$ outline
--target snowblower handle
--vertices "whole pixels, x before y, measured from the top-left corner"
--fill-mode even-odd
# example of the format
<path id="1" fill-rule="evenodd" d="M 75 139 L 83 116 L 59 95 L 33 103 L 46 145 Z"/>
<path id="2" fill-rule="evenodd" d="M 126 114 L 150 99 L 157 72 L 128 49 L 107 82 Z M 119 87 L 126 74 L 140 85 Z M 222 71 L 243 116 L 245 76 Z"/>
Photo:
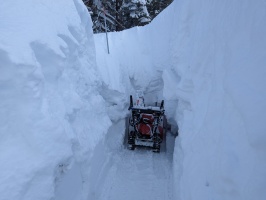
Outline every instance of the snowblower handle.
<path id="1" fill-rule="evenodd" d="M 161 110 L 164 109 L 164 100 L 162 100 L 160 108 Z"/>
<path id="2" fill-rule="evenodd" d="M 128 109 L 128 110 L 132 109 L 133 105 L 133 98 L 131 94 L 130 96 L 130 105 Z"/>

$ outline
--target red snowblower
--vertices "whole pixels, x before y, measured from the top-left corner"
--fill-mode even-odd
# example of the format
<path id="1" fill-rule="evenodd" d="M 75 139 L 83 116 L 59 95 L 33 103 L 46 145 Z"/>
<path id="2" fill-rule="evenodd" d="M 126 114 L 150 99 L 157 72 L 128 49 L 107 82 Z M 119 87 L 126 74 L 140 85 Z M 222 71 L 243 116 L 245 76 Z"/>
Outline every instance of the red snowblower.
<path id="1" fill-rule="evenodd" d="M 127 143 L 128 149 L 133 150 L 138 146 L 150 147 L 154 150 L 152 151 L 158 153 L 161 151 L 161 144 L 165 142 L 167 128 L 167 122 L 166 118 L 164 114 L 164 99 L 160 104 L 156 103 L 152 106 L 145 106 L 144 101 L 143 95 L 138 96 L 135 104 L 133 104 L 133 98 L 130 94 L 130 103 L 129 110 L 131 110 L 131 114 L 128 119 L 128 124 L 126 129 L 127 139 Z"/>

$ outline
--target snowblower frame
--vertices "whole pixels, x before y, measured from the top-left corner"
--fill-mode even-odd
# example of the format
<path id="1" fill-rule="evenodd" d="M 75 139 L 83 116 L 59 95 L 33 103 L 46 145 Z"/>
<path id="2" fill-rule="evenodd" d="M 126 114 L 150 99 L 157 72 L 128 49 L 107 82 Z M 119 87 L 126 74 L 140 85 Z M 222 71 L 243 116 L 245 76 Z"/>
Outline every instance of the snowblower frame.
<path id="1" fill-rule="evenodd" d="M 153 151 L 159 153 L 161 149 L 161 144 L 165 139 L 166 130 L 167 126 L 167 122 L 164 113 L 164 99 L 158 107 L 157 103 L 153 106 L 137 105 L 133 105 L 133 99 L 130 95 L 130 103 L 129 110 L 131 110 L 131 114 L 128 121 L 128 125 L 126 133 L 128 137 L 127 136 L 127 141 L 128 149 L 134 150 L 136 146 L 141 146 L 152 147 Z"/>

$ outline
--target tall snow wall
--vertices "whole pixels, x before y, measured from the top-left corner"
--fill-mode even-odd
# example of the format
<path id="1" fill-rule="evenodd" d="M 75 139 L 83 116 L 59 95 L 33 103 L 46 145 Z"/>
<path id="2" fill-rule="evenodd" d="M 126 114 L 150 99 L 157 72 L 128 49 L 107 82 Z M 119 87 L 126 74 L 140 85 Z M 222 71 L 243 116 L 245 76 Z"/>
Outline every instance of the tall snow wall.
<path id="1" fill-rule="evenodd" d="M 241 2 L 231 1 L 216 2 L 212 1 L 177 1 L 176 6 L 178 11 L 175 18 L 178 23 L 174 30 L 176 37 L 172 51 L 175 53 L 172 62 L 177 64 L 175 70 L 181 77 L 178 87 L 177 94 L 188 103 L 183 115 L 181 126 L 181 135 L 179 143 L 179 149 L 176 149 L 176 164 L 182 157 L 182 165 L 179 166 L 180 188 L 177 193 L 181 199 L 230 199 L 266 199 L 265 182 L 266 173 L 265 169 L 266 163 L 266 127 L 264 122 L 266 107 L 266 100 L 265 79 L 266 71 L 265 67 L 266 61 L 266 28 L 265 24 L 266 14 L 266 6 L 265 1 L 252 1 L 246 0 Z"/>
<path id="2" fill-rule="evenodd" d="M 86 199 L 88 190 L 81 191 L 88 182 L 87 171 L 91 151 L 106 132 L 111 123 L 106 113 L 104 100 L 98 91 L 101 86 L 101 82 L 96 71 L 95 49 L 93 40 L 92 25 L 88 12 L 81 0 L 57 0 L 35 1 L 31 0 L 17 1 L 1 1 L 0 8 L 0 135 L 0 200 L 54 199 L 59 187 L 63 188 L 63 193 L 70 199 Z M 71 168 L 75 168 L 74 175 L 66 187 L 60 178 Z"/>
<path id="3" fill-rule="evenodd" d="M 265 24 L 266 14 L 266 5 L 264 0 L 253 1 L 249 0 L 237 1 L 218 1 L 204 0 L 198 1 L 176 0 L 148 26 L 132 29 L 118 33 L 109 34 L 110 55 L 107 55 L 105 46 L 105 35 L 95 35 L 96 43 L 97 61 L 100 73 L 109 87 L 127 95 L 141 88 L 152 101 L 163 97 L 166 101 L 166 113 L 172 124 L 178 123 L 180 136 L 176 138 L 174 158 L 175 194 L 177 199 L 183 200 L 190 199 L 240 199 L 266 199 L 266 170 L 266 126 L 264 122 L 266 115 L 266 92 L 265 88 L 266 62 L 266 28 Z M 154 100 L 152 96 L 156 96 Z"/>

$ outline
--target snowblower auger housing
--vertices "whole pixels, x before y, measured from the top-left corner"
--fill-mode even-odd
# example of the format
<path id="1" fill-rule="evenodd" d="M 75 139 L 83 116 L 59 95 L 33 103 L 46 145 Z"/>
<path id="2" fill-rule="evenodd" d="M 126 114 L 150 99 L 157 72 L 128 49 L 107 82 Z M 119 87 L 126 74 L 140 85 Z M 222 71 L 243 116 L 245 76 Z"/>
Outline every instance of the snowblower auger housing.
<path id="1" fill-rule="evenodd" d="M 164 113 L 164 102 L 163 99 L 159 106 L 157 102 L 154 106 L 145 106 L 143 98 L 142 104 L 139 104 L 139 100 L 134 106 L 132 96 L 130 96 L 130 103 L 129 110 L 131 110 L 131 114 L 128 120 L 128 126 L 126 132 L 127 136 L 127 140 L 128 149 L 134 150 L 136 146 L 143 146 L 152 147 L 153 151 L 158 153 L 160 152 L 161 144 L 165 139 L 167 123 Z"/>

